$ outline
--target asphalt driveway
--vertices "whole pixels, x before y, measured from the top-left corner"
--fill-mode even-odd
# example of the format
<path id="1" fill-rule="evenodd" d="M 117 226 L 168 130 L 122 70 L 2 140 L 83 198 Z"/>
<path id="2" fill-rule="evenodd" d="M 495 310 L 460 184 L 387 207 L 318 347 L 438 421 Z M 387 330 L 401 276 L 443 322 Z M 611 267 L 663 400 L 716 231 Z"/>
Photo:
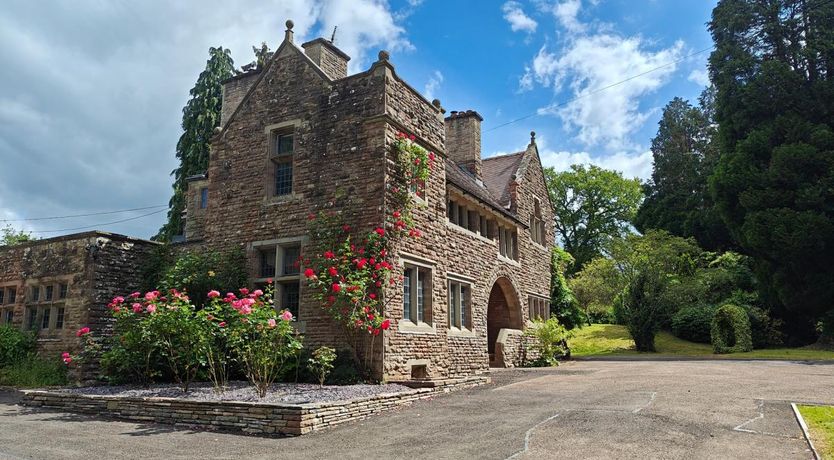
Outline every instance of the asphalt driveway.
<path id="1" fill-rule="evenodd" d="M 71 414 L 33 410 L 16 406 L 11 399 L 0 399 L 0 458 L 94 459 L 99 458 L 276 458 L 355 459 L 582 458 L 744 458 L 805 459 L 812 458 L 788 402 L 834 402 L 834 365 L 759 361 L 589 361 L 568 363 L 555 370 L 515 370 L 494 372 L 491 385 L 436 397 L 393 412 L 297 438 L 266 438 L 197 431 L 188 428 L 105 420 Z"/>

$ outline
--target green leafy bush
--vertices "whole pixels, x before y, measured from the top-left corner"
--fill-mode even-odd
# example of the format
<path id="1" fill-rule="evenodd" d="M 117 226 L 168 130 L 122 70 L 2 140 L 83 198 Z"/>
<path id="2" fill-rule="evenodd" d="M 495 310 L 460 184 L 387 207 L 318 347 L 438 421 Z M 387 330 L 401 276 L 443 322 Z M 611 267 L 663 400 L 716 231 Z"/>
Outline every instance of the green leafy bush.
<path id="1" fill-rule="evenodd" d="M 31 332 L 23 331 L 18 328 L 3 324 L 0 328 L 0 367 L 4 367 L 18 362 L 28 357 L 35 349 L 36 345 L 36 341 L 34 336 Z"/>
<path id="2" fill-rule="evenodd" d="M 625 311 L 626 325 L 638 351 L 647 351 L 652 352 L 656 351 L 655 344 L 655 338 L 667 313 L 659 299 L 663 288 L 662 281 L 653 273 L 647 270 L 638 273 L 628 287 L 627 291 L 623 298 L 623 307 Z"/>
<path id="3" fill-rule="evenodd" d="M 353 351 L 345 348 L 337 351 L 337 355 L 332 366 L 334 366 L 327 379 L 326 382 L 333 385 L 349 385 L 361 382 L 362 378 L 355 364 L 355 360 L 352 356 Z"/>
<path id="4" fill-rule="evenodd" d="M 336 354 L 335 349 L 325 346 L 323 346 L 316 349 L 308 360 L 308 366 L 311 372 L 315 374 L 318 379 L 321 387 L 323 385 L 329 373 L 333 368 L 333 363 L 336 358 Z"/>
<path id="5" fill-rule="evenodd" d="M 531 348 L 537 353 L 538 357 L 536 360 L 528 364 L 534 366 L 559 366 L 558 358 L 569 356 L 570 352 L 567 341 L 572 335 L 554 316 L 545 321 L 539 320 L 534 320 L 532 326 L 526 329 L 525 336 L 532 338 Z"/>
<path id="6" fill-rule="evenodd" d="M 720 354 L 752 351 L 752 341 L 750 323 L 747 312 L 743 308 L 730 304 L 726 304 L 718 309 L 713 318 L 711 329 L 711 337 L 714 352 Z"/>
<path id="7" fill-rule="evenodd" d="M 223 292 L 231 292 L 240 287 L 248 285 L 248 278 L 245 253 L 242 249 L 237 248 L 225 251 L 185 252 L 179 255 L 173 264 L 165 269 L 158 286 L 165 291 L 176 289 L 183 291 L 189 295 L 195 306 L 202 307 L 207 301 L 206 294 L 213 289 Z"/>
<path id="8" fill-rule="evenodd" d="M 671 324 L 673 333 L 676 337 L 698 343 L 711 343 L 711 330 L 713 317 L 717 308 L 710 306 L 703 306 L 701 307 L 689 307 L 683 308 L 673 315 Z"/>
<path id="9" fill-rule="evenodd" d="M 66 366 L 59 359 L 45 359 L 32 354 L 1 368 L 0 369 L 0 385 L 20 387 L 35 387 L 58 386 L 66 385 L 68 383 Z"/>

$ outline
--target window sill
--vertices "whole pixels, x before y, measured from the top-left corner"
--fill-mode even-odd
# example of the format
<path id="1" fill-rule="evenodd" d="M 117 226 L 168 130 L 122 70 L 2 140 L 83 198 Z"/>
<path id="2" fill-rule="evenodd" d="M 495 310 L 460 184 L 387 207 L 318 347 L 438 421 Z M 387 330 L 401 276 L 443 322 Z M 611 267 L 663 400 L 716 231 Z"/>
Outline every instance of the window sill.
<path id="1" fill-rule="evenodd" d="M 530 240 L 534 248 L 539 250 L 542 251 L 548 251 L 548 248 L 546 247 L 542 244 L 535 241 L 531 239 L 532 240 Z"/>
<path id="2" fill-rule="evenodd" d="M 296 193 L 292 193 L 287 195 L 272 195 L 265 197 L 263 201 L 263 205 L 267 206 L 280 205 L 293 202 L 299 202 L 302 200 L 302 196 Z"/>
<path id="3" fill-rule="evenodd" d="M 411 334 L 436 334 L 436 329 L 434 325 L 422 322 L 415 323 L 409 320 L 401 320 L 398 324 L 398 332 L 402 333 Z"/>
<path id="4" fill-rule="evenodd" d="M 477 338 L 477 335 L 472 331 L 468 329 L 464 328 L 450 327 L 448 333 L 448 335 L 452 337 L 469 338 Z"/>

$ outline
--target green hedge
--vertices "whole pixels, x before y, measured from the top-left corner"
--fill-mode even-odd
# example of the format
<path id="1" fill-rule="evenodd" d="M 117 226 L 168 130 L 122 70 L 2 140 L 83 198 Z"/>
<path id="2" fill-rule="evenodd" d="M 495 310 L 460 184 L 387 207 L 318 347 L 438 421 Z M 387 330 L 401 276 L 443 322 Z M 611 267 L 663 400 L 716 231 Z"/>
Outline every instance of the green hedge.
<path id="1" fill-rule="evenodd" d="M 712 306 L 703 306 L 701 307 L 689 307 L 681 309 L 673 315 L 671 324 L 673 334 L 677 337 L 686 340 L 698 343 L 711 343 L 711 330 L 713 318 L 717 309 Z"/>
<path id="2" fill-rule="evenodd" d="M 746 352 L 752 350 L 752 341 L 750 321 L 747 313 L 743 308 L 730 304 L 725 304 L 716 311 L 712 321 L 711 332 L 712 343 L 714 352 L 719 354 L 726 353 Z"/>

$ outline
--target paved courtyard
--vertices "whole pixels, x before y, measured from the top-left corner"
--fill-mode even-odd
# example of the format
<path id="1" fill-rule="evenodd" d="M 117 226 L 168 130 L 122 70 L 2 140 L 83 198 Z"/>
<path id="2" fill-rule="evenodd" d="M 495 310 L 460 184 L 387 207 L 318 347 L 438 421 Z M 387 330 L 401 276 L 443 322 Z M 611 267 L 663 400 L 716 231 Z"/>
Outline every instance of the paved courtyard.
<path id="1" fill-rule="evenodd" d="M 206 432 L 158 425 L 104 420 L 64 413 L 37 411 L 16 406 L 10 394 L 0 401 L 0 458 L 92 459 L 99 458 L 286 458 L 342 459 L 391 458 L 413 459 L 524 458 L 737 458 L 812 459 L 788 403 L 793 401 L 834 403 L 834 365 L 779 362 L 709 361 L 639 361 L 587 361 L 568 363 L 555 370 L 523 370 L 495 371 L 490 385 L 438 397 L 372 418 L 297 438 L 265 438 Z"/>

